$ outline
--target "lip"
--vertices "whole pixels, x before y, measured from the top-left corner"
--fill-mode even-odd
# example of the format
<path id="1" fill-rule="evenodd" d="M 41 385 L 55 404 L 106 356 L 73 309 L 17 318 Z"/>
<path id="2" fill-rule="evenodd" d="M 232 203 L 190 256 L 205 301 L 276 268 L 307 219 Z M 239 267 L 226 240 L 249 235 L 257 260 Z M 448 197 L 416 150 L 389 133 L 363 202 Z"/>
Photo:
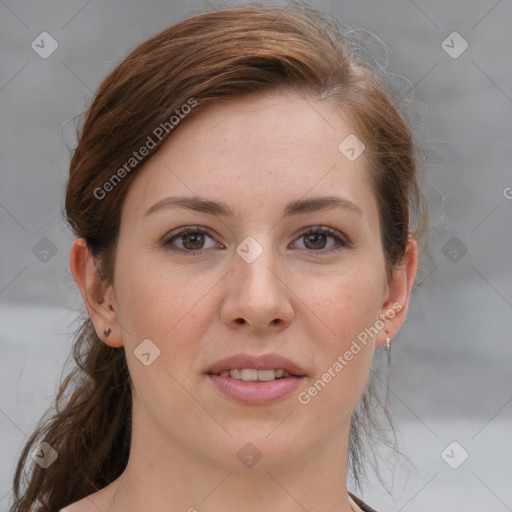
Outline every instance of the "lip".
<path id="1" fill-rule="evenodd" d="M 206 374 L 217 389 L 226 396 L 239 402 L 250 405 L 264 405 L 282 399 L 294 392 L 300 385 L 306 377 L 305 370 L 295 362 L 278 354 L 273 353 L 256 356 L 242 353 L 217 361 L 206 370 Z M 221 372 L 233 369 L 282 369 L 290 372 L 291 376 L 264 382 L 260 381 L 245 381 L 217 375 Z"/>
<path id="2" fill-rule="evenodd" d="M 284 398 L 294 392 L 306 377 L 292 376 L 265 382 L 251 381 L 248 382 L 218 375 L 209 374 L 208 377 L 217 389 L 226 396 L 239 402 L 250 405 L 259 405 L 268 404 Z"/>
<path id="3" fill-rule="evenodd" d="M 223 371 L 234 369 L 256 369 L 260 370 L 267 369 L 282 369 L 287 371 L 294 376 L 299 377 L 305 376 L 305 370 L 296 363 L 286 357 L 273 353 L 265 354 L 258 356 L 243 353 L 219 360 L 206 369 L 205 373 L 212 375 L 218 374 Z"/>

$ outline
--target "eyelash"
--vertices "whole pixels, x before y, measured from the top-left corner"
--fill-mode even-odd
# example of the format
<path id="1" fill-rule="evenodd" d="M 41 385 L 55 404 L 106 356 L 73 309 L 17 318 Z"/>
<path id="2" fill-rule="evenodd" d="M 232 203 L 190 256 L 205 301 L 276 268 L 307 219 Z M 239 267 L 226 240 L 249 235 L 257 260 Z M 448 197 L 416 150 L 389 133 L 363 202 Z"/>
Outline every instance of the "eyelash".
<path id="1" fill-rule="evenodd" d="M 215 239 L 214 234 L 208 228 L 204 228 L 197 226 L 188 226 L 175 231 L 173 235 L 162 243 L 164 247 L 173 252 L 190 256 L 202 254 L 207 249 L 191 250 L 179 249 L 172 247 L 172 243 L 177 239 L 185 235 L 190 234 L 202 233 L 207 235 L 213 239 Z M 327 235 L 333 238 L 340 247 L 334 249 L 332 248 L 326 250 L 322 249 L 317 250 L 311 249 L 304 249 L 314 254 L 318 253 L 323 254 L 341 250 L 349 246 L 348 242 L 344 238 L 339 232 L 331 228 L 322 226 L 315 226 L 306 228 L 298 235 L 297 240 L 311 233 L 319 233 Z"/>

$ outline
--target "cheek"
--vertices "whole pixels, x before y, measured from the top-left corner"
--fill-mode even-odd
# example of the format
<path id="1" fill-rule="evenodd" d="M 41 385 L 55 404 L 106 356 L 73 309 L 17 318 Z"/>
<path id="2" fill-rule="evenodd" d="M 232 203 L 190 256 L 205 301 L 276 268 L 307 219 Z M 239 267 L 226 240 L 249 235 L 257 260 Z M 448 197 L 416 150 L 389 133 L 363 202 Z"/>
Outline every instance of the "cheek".
<path id="1" fill-rule="evenodd" d="M 160 361 L 170 368 L 174 368 L 178 353 L 181 361 L 186 360 L 188 354 L 193 355 L 194 349 L 213 319 L 210 294 L 218 277 L 212 276 L 195 279 L 190 274 L 190 269 L 174 268 L 150 258 L 139 257 L 132 253 L 132 257 L 120 259 L 116 268 L 116 295 L 119 299 L 118 306 L 119 320 L 123 327 L 123 341 L 126 349 L 132 352 L 144 339 L 150 339 L 160 350 Z"/>
<path id="2" fill-rule="evenodd" d="M 333 407 L 332 412 L 336 414 L 343 414 L 353 408 L 366 384 L 373 358 L 376 331 L 375 326 L 381 306 L 380 283 L 380 274 L 369 272 L 365 265 L 366 274 L 360 267 L 355 272 L 339 273 L 334 277 L 322 281 L 322 286 L 312 298 L 310 306 L 320 320 L 319 331 L 308 333 L 314 342 L 318 371 L 311 383 L 311 398 L 319 408 Z"/>
<path id="3" fill-rule="evenodd" d="M 130 336 L 135 334 L 144 336 L 164 330 L 167 325 L 167 330 L 171 328 L 173 320 L 185 306 L 187 301 L 186 296 L 190 291 L 190 285 L 179 271 L 169 272 L 169 266 L 163 266 L 157 259 L 143 253 L 135 247 L 121 244 L 118 251 L 119 256 L 116 266 L 115 284 L 118 300 L 118 310 L 120 321 L 125 323 Z"/>
<path id="4" fill-rule="evenodd" d="M 117 267 L 116 296 L 119 297 L 118 310 L 119 321 L 123 327 L 123 340 L 130 374 L 138 397 L 144 397 L 142 402 L 156 404 L 165 404 L 165 413 L 152 406 L 146 405 L 156 417 L 161 413 L 165 416 L 170 424 L 172 416 L 194 404 L 184 389 L 189 387 L 189 370 L 198 352 L 198 344 L 204 336 L 204 330 L 211 321 L 204 309 L 209 300 L 201 300 L 212 286 L 207 279 L 191 280 L 189 275 L 179 270 L 171 271 L 160 264 L 141 258 L 132 253 L 132 257 L 120 259 Z M 191 412 L 189 416 L 201 416 L 201 410 Z M 150 353 L 144 362 L 143 353 Z"/>
<path id="5" fill-rule="evenodd" d="M 347 342 L 374 324 L 380 311 L 382 298 L 382 277 L 380 273 L 372 270 L 370 265 L 359 265 L 333 274 L 327 278 L 317 282 L 316 292 L 311 303 L 311 307 L 324 324 L 330 328 L 330 332 L 336 342 L 337 348 L 342 349 Z M 321 282 L 321 286 L 317 285 Z"/>

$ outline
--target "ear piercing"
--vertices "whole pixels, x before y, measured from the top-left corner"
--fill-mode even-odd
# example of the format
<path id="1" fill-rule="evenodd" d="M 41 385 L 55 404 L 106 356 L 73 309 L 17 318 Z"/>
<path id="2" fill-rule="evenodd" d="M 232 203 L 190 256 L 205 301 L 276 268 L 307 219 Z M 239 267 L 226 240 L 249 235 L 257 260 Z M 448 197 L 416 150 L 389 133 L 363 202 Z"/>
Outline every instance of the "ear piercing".
<path id="1" fill-rule="evenodd" d="M 104 331 L 104 335 L 107 337 L 111 332 L 111 328 L 109 327 L 107 327 Z"/>
<path id="2" fill-rule="evenodd" d="M 389 336 L 386 336 L 386 348 L 387 362 L 386 377 L 387 385 L 389 386 L 390 367 L 391 361 L 391 339 Z M 386 334 L 387 335 L 387 331 Z"/>

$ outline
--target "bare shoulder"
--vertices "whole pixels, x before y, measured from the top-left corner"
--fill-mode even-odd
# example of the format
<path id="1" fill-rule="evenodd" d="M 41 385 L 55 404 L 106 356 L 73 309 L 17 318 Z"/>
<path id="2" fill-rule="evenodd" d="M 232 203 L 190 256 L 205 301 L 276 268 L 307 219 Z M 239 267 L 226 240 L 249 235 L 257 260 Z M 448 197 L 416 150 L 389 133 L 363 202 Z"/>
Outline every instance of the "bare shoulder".
<path id="1" fill-rule="evenodd" d="M 79 506 L 79 503 L 81 502 L 76 502 L 74 503 L 69 505 L 64 508 L 63 508 L 56 512 L 81 512 L 84 510 L 83 506 Z"/>
<path id="2" fill-rule="evenodd" d="M 66 506 L 68 507 L 63 508 L 56 512 L 80 512 L 80 509 L 75 506 L 76 504 L 77 503 Z"/>
<path id="3" fill-rule="evenodd" d="M 115 481 L 112 482 L 104 488 L 85 497 L 61 509 L 56 512 L 108 512 L 111 508 L 111 503 L 121 479 L 119 476 Z"/>
<path id="4" fill-rule="evenodd" d="M 100 510 L 104 512 L 108 512 L 108 500 L 107 496 L 105 492 L 99 491 L 69 505 L 56 512 L 97 512 Z"/>
<path id="5" fill-rule="evenodd" d="M 58 512 L 93 512 L 93 503 L 87 497 L 83 499 L 69 505 L 64 508 L 59 510 Z M 96 512 L 98 510 L 96 507 Z"/>

